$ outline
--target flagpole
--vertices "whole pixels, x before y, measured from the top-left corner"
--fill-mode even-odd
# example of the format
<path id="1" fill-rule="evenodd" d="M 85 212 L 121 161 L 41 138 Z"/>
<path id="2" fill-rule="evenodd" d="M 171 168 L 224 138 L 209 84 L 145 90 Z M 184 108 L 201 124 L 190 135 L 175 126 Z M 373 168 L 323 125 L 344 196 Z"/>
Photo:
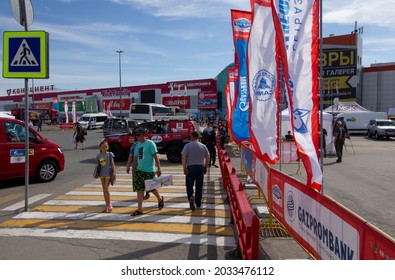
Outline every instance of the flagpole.
<path id="1" fill-rule="evenodd" d="M 320 76 L 320 81 L 319 85 L 320 89 L 320 139 L 320 166 L 322 173 L 322 181 L 321 194 L 323 194 L 324 188 L 324 180 L 323 159 L 324 149 L 323 145 L 324 141 L 323 140 L 325 136 L 323 134 L 323 100 L 324 102 L 323 96 L 324 92 L 323 85 L 323 60 L 322 62 L 323 54 L 323 36 L 322 11 L 323 13 L 322 4 L 323 0 L 319 0 L 319 27 L 320 33 L 319 31 L 320 37 L 319 35 L 320 41 L 320 66 L 319 64 L 320 73 L 319 78 Z"/>

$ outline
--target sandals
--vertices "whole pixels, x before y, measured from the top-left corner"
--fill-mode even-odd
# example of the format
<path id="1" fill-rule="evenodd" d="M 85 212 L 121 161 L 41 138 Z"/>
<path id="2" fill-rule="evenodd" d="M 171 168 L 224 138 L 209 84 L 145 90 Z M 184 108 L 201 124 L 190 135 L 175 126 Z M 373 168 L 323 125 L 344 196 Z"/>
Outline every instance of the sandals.
<path id="1" fill-rule="evenodd" d="M 132 216 L 136 216 L 144 214 L 138 210 L 137 210 L 130 215 Z"/>
<path id="2" fill-rule="evenodd" d="M 158 207 L 160 211 L 164 206 L 164 199 L 162 195 L 161 199 L 162 200 L 158 202 Z"/>
<path id="3" fill-rule="evenodd" d="M 150 198 L 150 196 L 149 192 L 146 192 L 145 197 L 144 195 L 143 199 L 146 200 Z"/>
<path id="4" fill-rule="evenodd" d="M 106 206 L 104 210 L 103 209 L 102 213 L 111 213 L 113 209 L 112 205 L 108 205 L 110 206 Z"/>

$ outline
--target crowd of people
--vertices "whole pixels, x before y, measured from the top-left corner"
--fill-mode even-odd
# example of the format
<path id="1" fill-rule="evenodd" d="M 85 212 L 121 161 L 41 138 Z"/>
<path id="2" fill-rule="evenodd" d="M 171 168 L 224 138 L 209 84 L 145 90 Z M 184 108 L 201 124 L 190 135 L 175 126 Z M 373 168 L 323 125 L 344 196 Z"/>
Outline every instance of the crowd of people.
<path id="1" fill-rule="evenodd" d="M 183 170 L 185 177 L 186 193 L 186 197 L 192 211 L 201 207 L 202 199 L 204 176 L 211 165 L 218 168 L 216 164 L 216 147 L 218 142 L 223 150 L 228 133 L 227 121 L 221 121 L 216 124 L 212 123 L 208 123 L 202 134 L 196 131 L 191 133 L 191 141 L 185 145 L 181 153 Z M 157 177 L 161 177 L 161 168 L 156 145 L 152 140 L 147 139 L 146 134 L 147 132 L 143 129 L 135 129 L 134 134 L 136 140 L 130 149 L 126 167 L 126 173 L 131 174 L 133 191 L 137 193 L 137 208 L 130 216 L 144 215 L 143 200 L 149 199 L 151 192 L 157 198 L 159 211 L 164 207 L 164 197 L 160 195 L 159 190 L 155 189 L 148 191 L 145 190 L 145 181 Z M 99 152 L 96 157 L 96 164 L 101 166 L 98 177 L 101 181 L 106 206 L 102 212 L 105 213 L 111 213 L 113 209 L 109 188 L 115 181 L 116 175 L 116 169 L 114 160 L 114 156 L 109 150 L 109 146 L 106 141 L 102 141 L 99 146 Z M 84 130 L 77 122 L 73 137 L 77 138 L 74 149 L 78 149 L 78 143 L 82 143 L 84 149 L 86 139 L 84 134 Z"/>
<path id="2" fill-rule="evenodd" d="M 191 141 L 185 145 L 181 153 L 183 172 L 185 176 L 186 198 L 192 211 L 201 207 L 202 199 L 204 176 L 211 166 L 218 168 L 216 161 L 218 144 L 221 149 L 225 149 L 225 144 L 228 137 L 228 123 L 224 120 L 220 120 L 214 123 L 209 121 L 201 134 L 196 131 L 191 134 Z M 161 210 L 164 206 L 164 199 L 157 188 L 149 191 L 145 191 L 145 181 L 157 177 L 161 177 L 161 168 L 156 145 L 152 140 L 147 139 L 146 134 L 147 132 L 143 129 L 137 129 L 135 132 L 135 142 L 130 149 L 129 155 L 126 166 L 126 172 L 132 175 L 132 179 L 133 191 L 137 192 L 137 209 L 130 215 L 135 216 L 144 214 L 143 201 L 150 198 L 150 193 L 154 194 L 158 202 L 158 209 Z M 104 198 L 106 206 L 102 212 L 108 213 L 112 212 L 113 208 L 110 197 L 109 186 L 114 183 L 116 177 L 114 156 L 109 150 L 108 142 L 102 141 L 99 146 L 99 153 L 96 158 L 97 164 L 101 166 L 100 177 L 102 185 Z M 349 137 L 347 130 L 341 121 L 336 121 L 333 133 L 333 142 L 335 146 L 337 158 L 336 162 L 342 162 L 343 150 L 345 139 Z M 73 136 L 76 140 L 74 149 L 78 149 L 78 143 L 82 143 L 82 149 L 85 149 L 86 131 L 77 123 L 75 127 L 75 131 Z M 290 130 L 285 137 L 285 141 L 295 141 Z M 326 158 L 326 141 L 327 133 L 324 129 L 323 142 L 325 156 Z"/>

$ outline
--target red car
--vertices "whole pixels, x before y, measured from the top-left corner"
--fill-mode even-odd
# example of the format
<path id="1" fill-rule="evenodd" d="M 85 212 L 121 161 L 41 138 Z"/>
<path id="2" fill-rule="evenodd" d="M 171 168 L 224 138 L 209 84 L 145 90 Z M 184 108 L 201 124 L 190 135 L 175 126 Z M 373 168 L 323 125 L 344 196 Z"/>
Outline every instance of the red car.
<path id="1" fill-rule="evenodd" d="M 21 178 L 25 176 L 25 123 L 19 120 L 0 117 L 0 160 L 1 164 L 0 173 L 0 180 L 17 178 Z M 33 129 L 29 127 L 29 175 L 36 178 L 42 182 L 49 182 L 55 179 L 58 173 L 64 170 L 65 158 L 60 146 L 53 142 L 44 138 Z"/>
<path id="2" fill-rule="evenodd" d="M 153 121 L 141 123 L 132 130 L 143 129 L 147 132 L 147 139 L 149 139 L 156 143 L 159 154 L 166 154 L 167 158 L 170 162 L 178 163 L 181 162 L 181 152 L 185 144 L 190 141 L 190 136 L 192 131 L 199 131 L 198 125 L 195 121 L 187 120 L 167 120 L 163 121 Z M 104 138 L 109 144 L 110 151 L 114 153 L 115 160 L 120 161 L 128 158 L 130 148 L 136 139 L 133 133 L 127 134 L 116 134 L 110 135 Z"/>

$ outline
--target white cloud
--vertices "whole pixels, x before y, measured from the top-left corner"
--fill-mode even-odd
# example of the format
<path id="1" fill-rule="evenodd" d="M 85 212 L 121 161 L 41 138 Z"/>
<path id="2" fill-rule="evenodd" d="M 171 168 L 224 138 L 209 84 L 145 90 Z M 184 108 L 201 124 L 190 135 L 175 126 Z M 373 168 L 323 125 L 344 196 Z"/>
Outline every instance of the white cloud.
<path id="1" fill-rule="evenodd" d="M 243 1 L 233 0 L 187 0 L 189 1 L 181 0 L 149 0 L 151 1 L 143 0 L 110 0 L 114 3 L 133 6 L 133 7 L 145 10 L 146 12 L 158 17 L 181 18 L 229 18 L 229 9 L 243 9 L 250 10 L 249 4 L 248 0 Z"/>
<path id="2" fill-rule="evenodd" d="M 357 21 L 361 25 L 373 25 L 392 28 L 395 24 L 395 18 L 393 15 L 393 10 L 395 7 L 395 0 L 377 0 L 373 1 L 359 0 L 352 0 L 348 1 L 340 0 L 332 0 L 328 1 L 323 1 L 323 20 L 324 24 L 329 23 L 348 24 Z"/>

